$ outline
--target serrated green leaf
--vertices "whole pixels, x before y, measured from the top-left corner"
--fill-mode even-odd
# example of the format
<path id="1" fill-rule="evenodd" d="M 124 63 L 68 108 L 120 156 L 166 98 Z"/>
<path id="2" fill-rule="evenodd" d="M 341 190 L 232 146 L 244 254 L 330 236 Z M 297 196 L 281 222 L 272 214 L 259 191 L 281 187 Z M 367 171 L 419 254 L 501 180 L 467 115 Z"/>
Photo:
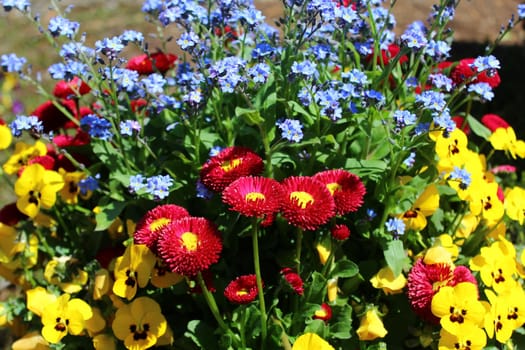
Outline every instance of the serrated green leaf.
<path id="1" fill-rule="evenodd" d="M 404 250 L 403 242 L 399 240 L 393 240 L 388 243 L 387 248 L 384 252 L 385 259 L 388 265 L 394 273 L 394 276 L 398 276 L 402 271 L 403 267 L 405 264 L 407 256 Z"/>

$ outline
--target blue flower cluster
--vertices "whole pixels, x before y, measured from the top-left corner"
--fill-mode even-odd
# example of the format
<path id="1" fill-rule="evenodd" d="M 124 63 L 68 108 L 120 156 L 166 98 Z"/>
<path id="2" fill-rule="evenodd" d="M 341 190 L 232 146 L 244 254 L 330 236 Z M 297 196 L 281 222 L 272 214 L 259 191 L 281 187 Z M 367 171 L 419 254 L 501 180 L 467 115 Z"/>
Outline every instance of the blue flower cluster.
<path id="1" fill-rule="evenodd" d="M 145 177 L 140 174 L 136 175 L 130 176 L 128 188 L 131 194 L 138 193 L 142 193 L 149 194 L 153 196 L 154 200 L 161 200 L 165 198 L 169 195 L 170 188 L 173 186 L 174 182 L 172 178 L 168 175 L 160 175 L 149 177 Z"/>

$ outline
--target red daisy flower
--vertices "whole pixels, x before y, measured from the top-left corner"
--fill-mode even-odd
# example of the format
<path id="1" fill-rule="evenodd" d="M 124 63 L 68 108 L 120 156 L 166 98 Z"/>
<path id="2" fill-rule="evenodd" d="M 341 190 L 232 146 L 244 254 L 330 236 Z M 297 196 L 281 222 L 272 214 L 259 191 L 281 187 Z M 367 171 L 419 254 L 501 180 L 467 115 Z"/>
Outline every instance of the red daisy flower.
<path id="1" fill-rule="evenodd" d="M 459 84 L 463 83 L 468 80 L 477 75 L 472 81 L 469 81 L 469 84 L 473 84 L 481 82 L 486 82 L 493 88 L 497 87 L 501 81 L 500 76 L 496 70 L 491 76 L 485 71 L 479 73 L 473 68 L 471 66 L 475 60 L 474 58 L 467 58 L 459 61 L 459 62 L 453 69 L 450 76 L 454 83 Z"/>
<path id="2" fill-rule="evenodd" d="M 150 55 L 144 54 L 131 58 L 128 62 L 126 68 L 132 70 L 136 71 L 140 74 L 150 74 L 156 72 L 164 73 L 170 69 L 174 67 L 174 64 L 178 57 L 173 54 L 166 54 L 161 52 L 157 52 Z"/>
<path id="3" fill-rule="evenodd" d="M 363 203 L 363 198 L 366 192 L 366 189 L 359 177 L 353 173 L 340 169 L 334 169 L 321 172 L 312 177 L 325 185 L 334 199 L 337 215 L 343 215 L 347 213 L 356 211 Z"/>
<path id="4" fill-rule="evenodd" d="M 394 58 L 398 55 L 400 51 L 400 47 L 396 44 L 390 44 L 387 48 L 386 50 L 381 50 L 380 54 L 376 58 L 376 64 L 381 64 L 381 60 L 385 65 L 387 64 Z M 408 62 L 408 57 L 406 55 L 402 55 L 399 59 L 399 63 L 403 64 L 407 62 Z M 372 53 L 367 56 L 366 55 L 365 61 L 366 60 L 368 64 L 373 58 L 373 50 L 372 48 Z"/>
<path id="5" fill-rule="evenodd" d="M 295 272 L 290 268 L 284 268 L 280 271 L 285 280 L 298 295 L 303 295 L 304 291 L 304 284 L 302 279 L 299 274 Z"/>
<path id="6" fill-rule="evenodd" d="M 342 224 L 337 224 L 332 227 L 330 231 L 333 238 L 340 241 L 343 241 L 349 238 L 350 234 L 350 230 L 346 225 Z"/>
<path id="7" fill-rule="evenodd" d="M 283 191 L 282 214 L 288 221 L 291 224 L 305 230 L 314 230 L 319 226 L 327 222 L 335 213 L 335 205 L 333 197 L 325 184 L 313 178 L 304 176 L 288 177 L 282 182 Z"/>
<path id="8" fill-rule="evenodd" d="M 278 211 L 281 202 L 282 194 L 281 185 L 276 181 L 270 178 L 260 177 L 247 176 L 237 179 L 225 188 L 222 194 L 223 202 L 231 206 L 230 209 L 238 212 L 246 216 L 262 217 L 273 214 Z"/>
<path id="9" fill-rule="evenodd" d="M 332 315 L 332 310 L 330 306 L 326 303 L 322 303 L 319 310 L 315 311 L 313 318 L 314 319 L 319 319 L 324 321 L 327 322 L 331 319 Z"/>
<path id="10" fill-rule="evenodd" d="M 161 230 L 171 222 L 184 217 L 188 217 L 189 215 L 188 211 L 184 208 L 177 205 L 169 204 L 164 205 L 160 205 L 147 212 L 137 224 L 134 236 L 134 240 L 136 244 L 144 244 L 154 252 L 156 252 L 156 244 Z"/>
<path id="11" fill-rule="evenodd" d="M 211 190 L 216 192 L 220 192 L 239 177 L 260 174 L 263 170 L 264 166 L 262 158 L 248 148 L 237 146 L 233 146 L 224 149 L 203 165 L 200 174 L 202 183 Z"/>
<path id="12" fill-rule="evenodd" d="M 76 146 L 81 146 L 86 145 L 90 143 L 90 135 L 79 128 L 77 128 L 74 135 L 64 134 L 58 134 L 53 137 L 53 142 L 56 146 L 60 148 Z"/>
<path id="13" fill-rule="evenodd" d="M 481 119 L 481 121 L 487 128 L 493 132 L 497 129 L 500 128 L 507 128 L 510 126 L 503 118 L 498 115 L 494 114 L 485 114 Z"/>
<path id="14" fill-rule="evenodd" d="M 431 304 L 433 296 L 438 292 L 441 287 L 446 286 L 454 286 L 459 283 L 464 282 L 470 282 L 477 285 L 476 280 L 468 268 L 461 266 L 455 267 L 446 263 L 430 264 L 425 264 L 422 259 L 418 259 L 412 268 L 408 276 L 408 298 L 413 309 L 420 317 L 427 321 L 435 324 L 439 324 L 439 318 L 432 314 L 431 309 Z"/>
<path id="15" fill-rule="evenodd" d="M 258 291 L 255 273 L 250 275 L 244 275 L 238 277 L 227 285 L 224 291 L 224 295 L 230 302 L 238 304 L 247 304 L 253 301 L 257 297 Z"/>
<path id="16" fill-rule="evenodd" d="M 55 131 L 61 128 L 68 128 L 74 125 L 68 117 L 59 109 L 53 104 L 53 101 L 46 101 L 37 107 L 30 115 L 35 116 L 42 122 L 44 130 L 47 133 L 51 131 Z M 69 113 L 69 114 L 75 118 L 78 116 L 77 109 L 74 100 L 63 100 L 59 102 Z"/>
<path id="17" fill-rule="evenodd" d="M 74 77 L 71 81 L 67 81 L 63 80 L 57 82 L 54 88 L 53 93 L 54 96 L 59 98 L 68 99 L 72 97 L 78 95 L 76 94 L 84 95 L 90 92 L 91 88 L 84 82 L 78 77 Z"/>
<path id="18" fill-rule="evenodd" d="M 204 218 L 192 217 L 186 217 L 173 221 L 166 225 L 161 231 L 157 244 L 158 252 L 172 272 L 175 272 L 185 276 L 193 276 L 202 271 L 207 270 L 210 266 L 218 261 L 222 246 L 221 237 L 215 225 L 210 221 Z"/>

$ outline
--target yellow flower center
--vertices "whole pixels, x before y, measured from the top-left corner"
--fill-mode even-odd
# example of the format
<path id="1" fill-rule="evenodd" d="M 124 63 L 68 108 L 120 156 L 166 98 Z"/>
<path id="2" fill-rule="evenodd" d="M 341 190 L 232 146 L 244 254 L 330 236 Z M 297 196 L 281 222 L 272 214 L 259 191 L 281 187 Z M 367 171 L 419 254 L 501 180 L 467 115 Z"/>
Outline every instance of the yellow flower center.
<path id="1" fill-rule="evenodd" d="M 328 314 L 327 313 L 325 309 L 322 308 L 314 312 L 314 315 L 317 317 L 322 318 L 326 318 Z"/>
<path id="2" fill-rule="evenodd" d="M 236 158 L 236 159 L 224 161 L 221 165 L 221 168 L 226 172 L 228 172 L 239 166 L 242 162 L 242 159 L 240 158 Z"/>
<path id="3" fill-rule="evenodd" d="M 248 291 L 245 289 L 241 289 L 239 290 L 235 293 L 239 296 L 243 296 L 248 294 Z"/>
<path id="4" fill-rule="evenodd" d="M 190 232 L 186 232 L 181 235 L 181 239 L 183 247 L 187 250 L 190 251 L 194 251 L 197 249 L 199 241 L 198 240 L 198 236 L 194 233 Z"/>
<path id="5" fill-rule="evenodd" d="M 251 192 L 245 195 L 245 202 L 252 201 L 264 200 L 265 198 L 264 194 L 263 194 L 259 192 Z"/>
<path id="6" fill-rule="evenodd" d="M 301 191 L 295 191 L 291 193 L 290 194 L 290 199 L 293 200 L 297 201 L 297 204 L 303 209 L 304 209 L 310 204 L 314 202 L 314 197 L 307 192 Z"/>
<path id="7" fill-rule="evenodd" d="M 333 196 L 335 192 L 341 190 L 342 188 L 343 187 L 336 182 L 333 183 L 330 183 L 326 185 L 327 188 L 330 192 L 332 196 Z"/>
<path id="8" fill-rule="evenodd" d="M 168 224 L 171 220 L 168 218 L 162 218 L 164 217 L 154 220 L 149 226 L 150 230 L 152 231 L 156 231 L 162 227 Z"/>

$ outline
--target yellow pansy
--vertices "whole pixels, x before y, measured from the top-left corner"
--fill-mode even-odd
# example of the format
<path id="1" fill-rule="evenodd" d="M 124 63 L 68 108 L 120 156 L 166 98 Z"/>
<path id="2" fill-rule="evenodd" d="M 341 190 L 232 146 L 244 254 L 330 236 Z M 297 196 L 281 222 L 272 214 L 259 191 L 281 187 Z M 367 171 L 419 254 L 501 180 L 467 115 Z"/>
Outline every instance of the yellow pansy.
<path id="1" fill-rule="evenodd" d="M 467 213 L 461 220 L 460 224 L 455 233 L 455 236 L 459 245 L 462 245 L 464 242 L 479 225 L 480 220 L 478 216 L 471 213 Z"/>
<path id="2" fill-rule="evenodd" d="M 123 256 L 116 258 L 114 274 L 115 280 L 113 286 L 113 293 L 118 296 L 131 300 L 135 296 L 138 287 L 145 287 L 149 281 L 151 273 L 156 261 L 156 257 L 146 245 L 139 245 L 132 243 L 126 249 Z"/>
<path id="3" fill-rule="evenodd" d="M 116 350 L 116 339 L 112 336 L 108 334 L 100 334 L 93 337 L 93 346 L 95 350 Z"/>
<path id="4" fill-rule="evenodd" d="M 85 328 L 90 336 L 92 337 L 97 334 L 101 332 L 105 327 L 106 326 L 106 322 L 99 308 L 93 307 L 92 309 L 92 313 L 93 313 L 92 317 L 86 320 L 85 324 Z"/>
<path id="5" fill-rule="evenodd" d="M 448 234 L 441 234 L 441 235 L 437 237 L 434 243 L 434 247 L 438 246 L 442 247 L 447 250 L 450 254 L 451 256 L 451 260 L 454 261 L 458 258 L 459 252 L 459 248 L 456 244 L 455 245 L 452 237 Z"/>
<path id="6" fill-rule="evenodd" d="M 508 189 L 505 193 L 505 201 L 504 205 L 507 216 L 511 219 L 517 221 L 522 225 L 525 217 L 525 189 L 518 187 L 513 187 L 512 189 Z"/>
<path id="7" fill-rule="evenodd" d="M 489 302 L 484 303 L 487 313 L 485 320 L 485 328 L 489 337 L 491 338 L 495 337 L 497 341 L 504 344 L 510 339 L 514 330 L 522 326 L 525 320 L 525 294 L 521 286 L 517 285 L 515 289 L 509 290 L 497 295 L 490 290 L 484 290 Z"/>
<path id="8" fill-rule="evenodd" d="M 10 130 L 8 126 L 6 125 L 0 125 L 0 150 L 2 150 L 7 149 L 10 145 L 12 141 L 12 135 Z"/>
<path id="9" fill-rule="evenodd" d="M 55 295 L 49 292 L 44 288 L 40 286 L 26 291 L 26 297 L 27 309 L 31 311 L 37 315 L 41 317 L 44 311 L 44 308 L 48 305 L 55 302 L 57 298 Z"/>
<path id="10" fill-rule="evenodd" d="M 18 199 L 16 203 L 18 209 L 29 217 L 34 218 L 38 213 L 41 206 L 45 208 L 50 208 L 55 204 L 56 198 L 56 193 L 65 185 L 61 175 L 54 171 L 46 170 L 41 164 L 33 164 L 26 167 L 15 183 L 14 189 Z"/>
<path id="11" fill-rule="evenodd" d="M 488 247 L 482 247 L 479 254 L 470 260 L 470 268 L 474 271 L 480 271 L 480 278 L 487 287 L 492 287 L 498 293 L 514 288 L 516 287 L 517 270 L 515 258 L 515 250 L 511 243 L 503 239 L 493 243 Z"/>
<path id="12" fill-rule="evenodd" d="M 293 345 L 292 350 L 335 350 L 327 341 L 323 339 L 318 335 L 314 333 L 305 333 L 297 338 Z"/>
<path id="13" fill-rule="evenodd" d="M 454 167 L 460 167 L 465 164 L 468 151 L 467 146 L 467 138 L 463 131 L 457 128 L 450 133 L 446 134 L 442 133 L 436 138 L 435 149 L 437 155 L 439 159 L 438 164 L 438 171 L 448 173 L 454 169 Z"/>
<path id="14" fill-rule="evenodd" d="M 455 334 L 449 332 L 443 328 L 440 333 L 440 338 L 438 346 L 438 350 L 482 350 L 486 344 L 486 334 L 482 329 L 472 324 L 466 323 L 460 327 L 459 331 Z"/>
<path id="15" fill-rule="evenodd" d="M 78 186 L 79 182 L 87 175 L 85 173 L 80 171 L 68 172 L 61 168 L 58 172 L 63 176 L 64 185 L 60 192 L 61 197 L 63 201 L 69 204 L 78 204 L 78 196 L 80 192 L 80 187 Z"/>
<path id="16" fill-rule="evenodd" d="M 18 235 L 16 231 L 13 227 L 6 225 L 0 222 L 0 263 L 7 263 L 11 261 L 15 254 L 23 250 L 23 243 L 22 245 L 16 241 Z"/>
<path id="17" fill-rule="evenodd" d="M 498 197 L 498 184 L 494 182 L 490 183 L 486 182 L 480 182 L 478 186 L 474 187 L 471 183 L 471 193 L 475 193 L 469 202 L 469 207 L 471 212 L 476 215 L 481 215 L 482 217 L 490 222 L 497 222 L 504 216 L 504 205 Z"/>
<path id="18" fill-rule="evenodd" d="M 51 349 L 48 342 L 43 338 L 41 334 L 35 331 L 36 332 L 31 332 L 25 335 L 21 338 L 15 341 L 12 345 L 11 350 L 47 350 Z"/>
<path id="19" fill-rule="evenodd" d="M 128 304 L 123 306 L 117 310 L 112 326 L 113 332 L 117 338 L 124 341 L 124 344 L 127 349 L 142 350 L 149 348 L 156 344 L 158 339 L 166 332 L 167 326 L 166 320 L 162 314 L 161 309 L 158 303 L 152 299 L 147 297 L 140 297 Z"/>
<path id="20" fill-rule="evenodd" d="M 477 326 L 482 326 L 485 314 L 485 308 L 478 299 L 478 290 L 475 284 L 468 282 L 463 282 L 453 286 L 442 286 L 437 293 L 433 296 L 431 304 L 431 310 L 434 315 L 439 318 L 441 326 L 448 332 L 454 335 L 458 335 L 461 328 L 465 323 L 470 323 Z"/>
<path id="21" fill-rule="evenodd" d="M 407 281 L 402 273 L 396 277 L 390 267 L 386 266 L 379 270 L 379 272 L 370 279 L 370 281 L 374 288 L 382 289 L 385 294 L 396 294 L 401 293 L 403 288 L 406 286 Z"/>
<path id="22" fill-rule="evenodd" d="M 515 130 L 510 126 L 505 128 L 497 128 L 491 135 L 489 139 L 492 145 L 495 150 L 502 150 L 510 154 L 514 160 L 517 155 L 520 159 L 525 157 L 525 142 L 516 138 Z"/>
<path id="23" fill-rule="evenodd" d="M 64 256 L 59 258 L 55 257 L 46 264 L 44 271 L 44 276 L 47 282 L 58 286 L 65 292 L 70 294 L 77 293 L 82 290 L 83 286 L 88 282 L 88 273 L 80 268 L 76 268 L 74 274 L 68 274 L 68 266 L 71 262 L 72 258 L 68 256 Z"/>
<path id="24" fill-rule="evenodd" d="M 366 341 L 373 340 L 385 337 L 388 332 L 387 331 L 376 309 L 369 309 L 365 314 L 360 321 L 360 325 L 356 332 L 358 336 L 359 340 Z"/>
<path id="25" fill-rule="evenodd" d="M 439 264 L 445 265 L 454 266 L 452 257 L 452 253 L 446 248 L 439 245 L 435 245 L 427 250 L 423 259 L 423 261 L 426 265 Z"/>
<path id="26" fill-rule="evenodd" d="M 62 338 L 68 334 L 75 335 L 80 335 L 84 330 L 86 321 L 90 319 L 93 315 L 91 307 L 84 301 L 78 298 L 70 299 L 70 294 L 63 294 L 54 302 L 47 305 L 43 310 L 41 318 L 43 326 L 42 331 L 42 335 L 49 343 L 56 343 L 60 342 Z"/>
<path id="27" fill-rule="evenodd" d="M 414 203 L 410 209 L 399 217 L 405 222 L 406 229 L 411 229 L 417 231 L 419 231 L 426 227 L 427 223 L 426 217 L 431 216 L 436 211 L 439 206 L 439 194 L 435 184 L 431 184 L 425 189 Z"/>
<path id="28" fill-rule="evenodd" d="M 40 141 L 36 141 L 34 145 L 30 145 L 23 142 L 17 142 L 15 145 L 15 149 L 10 157 L 3 166 L 4 172 L 11 175 L 19 172 L 24 166 L 28 165 L 29 160 L 34 157 L 43 156 L 47 154 L 47 149 L 45 144 Z"/>
<path id="29" fill-rule="evenodd" d="M 109 272 L 107 269 L 98 269 L 95 273 L 93 284 L 93 300 L 99 300 L 111 290 L 112 284 L 113 282 Z"/>
<path id="30" fill-rule="evenodd" d="M 167 288 L 180 282 L 184 280 L 184 276 L 170 271 L 161 259 L 157 257 L 151 276 L 151 284 L 158 288 Z"/>

